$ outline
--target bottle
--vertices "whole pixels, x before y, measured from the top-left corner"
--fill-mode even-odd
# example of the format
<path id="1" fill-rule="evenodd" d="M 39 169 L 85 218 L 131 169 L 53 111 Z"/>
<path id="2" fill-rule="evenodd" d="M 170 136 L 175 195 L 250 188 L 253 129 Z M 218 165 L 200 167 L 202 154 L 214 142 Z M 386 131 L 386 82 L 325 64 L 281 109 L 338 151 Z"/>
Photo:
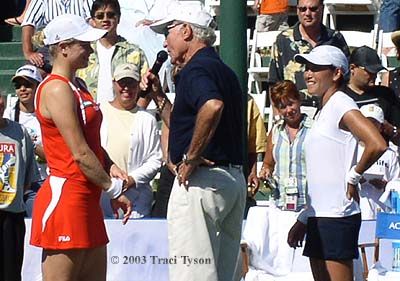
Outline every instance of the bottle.
<path id="1" fill-rule="evenodd" d="M 400 212 L 400 206 L 397 204 L 399 200 L 399 195 L 397 191 L 393 189 L 390 190 L 391 209 L 391 213 L 392 213 L 396 214 Z"/>
<path id="2" fill-rule="evenodd" d="M 395 271 L 400 272 L 400 241 L 396 241 L 392 242 L 393 253 L 392 266 L 392 270 Z"/>

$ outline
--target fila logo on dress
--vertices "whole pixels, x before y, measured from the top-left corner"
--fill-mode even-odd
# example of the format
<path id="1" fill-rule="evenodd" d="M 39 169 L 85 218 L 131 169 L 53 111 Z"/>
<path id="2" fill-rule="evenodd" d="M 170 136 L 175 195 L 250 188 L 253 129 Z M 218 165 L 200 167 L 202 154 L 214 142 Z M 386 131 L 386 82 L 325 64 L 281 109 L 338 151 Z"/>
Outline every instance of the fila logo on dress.
<path id="1" fill-rule="evenodd" d="M 70 236 L 66 235 L 62 235 L 58 236 L 58 242 L 67 242 L 71 241 L 71 240 Z"/>

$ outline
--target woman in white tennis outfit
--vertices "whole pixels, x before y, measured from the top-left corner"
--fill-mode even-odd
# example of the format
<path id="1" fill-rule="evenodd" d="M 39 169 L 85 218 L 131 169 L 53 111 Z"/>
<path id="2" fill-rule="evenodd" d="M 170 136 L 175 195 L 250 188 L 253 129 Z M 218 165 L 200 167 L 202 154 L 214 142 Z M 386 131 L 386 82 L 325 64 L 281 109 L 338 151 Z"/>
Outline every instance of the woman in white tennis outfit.
<path id="1" fill-rule="evenodd" d="M 352 99 L 339 90 L 343 83 L 345 74 L 348 70 L 348 63 L 347 59 L 340 49 L 328 45 L 315 47 L 309 54 L 296 55 L 295 60 L 299 63 L 304 64 L 306 68 L 304 75 L 309 93 L 320 98 L 321 107 L 315 118 L 315 121 L 305 140 L 305 147 L 308 188 L 308 204 L 288 234 L 288 242 L 291 247 L 300 246 L 306 233 L 306 241 L 303 255 L 309 256 L 313 276 L 316 281 L 349 281 L 353 280 L 353 272 L 352 259 L 358 258 L 358 237 L 361 224 L 361 217 L 359 204 L 358 183 L 363 173 L 380 157 L 387 147 L 386 143 L 374 125 L 363 116 Z M 365 143 L 365 149 L 357 165 L 356 153 L 357 139 Z"/>

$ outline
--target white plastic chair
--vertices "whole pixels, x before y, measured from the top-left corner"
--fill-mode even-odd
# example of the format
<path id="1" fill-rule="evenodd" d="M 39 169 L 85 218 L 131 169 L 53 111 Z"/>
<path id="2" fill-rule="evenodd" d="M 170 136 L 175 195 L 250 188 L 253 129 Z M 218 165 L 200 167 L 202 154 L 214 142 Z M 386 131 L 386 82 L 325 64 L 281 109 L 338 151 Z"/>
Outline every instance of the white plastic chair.
<path id="1" fill-rule="evenodd" d="M 351 48 L 359 47 L 364 46 L 364 45 L 372 48 L 375 49 L 375 41 L 376 39 L 374 30 L 371 30 L 371 32 L 351 31 L 340 31 L 341 35 L 342 34 L 346 41 L 347 45 Z"/>
<path id="2" fill-rule="evenodd" d="M 276 36 L 281 32 L 279 31 L 257 32 L 255 29 L 250 50 L 250 61 L 248 71 L 248 92 L 251 93 L 252 91 L 252 83 L 256 84 L 255 85 L 255 93 L 259 94 L 262 92 L 261 85 L 261 81 L 267 81 L 269 70 L 269 66 L 262 65 L 260 53 L 256 52 L 261 48 L 268 48 L 271 50 L 272 46 L 276 40 Z"/>
<path id="3" fill-rule="evenodd" d="M 269 107 L 266 106 L 267 98 L 267 93 L 264 89 L 260 94 L 250 94 L 254 100 L 260 112 L 261 116 L 263 116 L 264 120 L 268 119 L 267 129 L 268 134 L 272 128 L 273 124 L 273 112 L 272 105 L 268 106 Z"/>
<path id="4" fill-rule="evenodd" d="M 396 54 L 396 47 L 393 43 L 391 39 L 392 32 L 384 32 L 381 30 L 379 30 L 378 39 L 378 44 L 377 51 L 382 61 L 382 65 L 390 70 L 391 69 L 393 68 L 393 64 L 389 62 L 391 61 L 397 61 Z"/>
<path id="5" fill-rule="evenodd" d="M 374 23 L 377 23 L 378 19 L 378 13 L 380 4 L 378 0 L 324 0 L 324 8 L 323 23 L 333 29 L 336 29 L 336 15 L 374 15 Z M 357 6 L 356 8 L 352 9 L 352 6 Z"/>
<path id="6" fill-rule="evenodd" d="M 219 47 L 220 45 L 220 30 L 215 30 L 216 39 L 213 45 L 213 47 Z"/>
<path id="7" fill-rule="evenodd" d="M 18 97 L 14 94 L 8 94 L 6 98 L 6 108 L 13 107 L 15 106 L 18 99 Z"/>

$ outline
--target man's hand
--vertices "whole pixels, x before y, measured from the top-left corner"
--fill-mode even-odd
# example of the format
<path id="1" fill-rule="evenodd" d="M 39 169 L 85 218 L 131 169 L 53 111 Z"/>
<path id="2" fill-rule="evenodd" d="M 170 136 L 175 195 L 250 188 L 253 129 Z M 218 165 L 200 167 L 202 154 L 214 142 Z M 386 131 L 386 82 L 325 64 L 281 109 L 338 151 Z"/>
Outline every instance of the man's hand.
<path id="1" fill-rule="evenodd" d="M 302 247 L 302 246 L 306 232 L 307 227 L 306 226 L 306 225 L 299 221 L 296 221 L 296 222 L 291 228 L 288 234 L 287 243 L 288 241 L 289 246 L 293 248 Z"/>
<path id="2" fill-rule="evenodd" d="M 265 180 L 269 177 L 271 176 L 271 174 L 270 169 L 267 168 L 263 166 L 260 171 L 259 176 L 260 179 Z"/>
<path id="3" fill-rule="evenodd" d="M 111 199 L 110 201 L 113 212 L 116 218 L 118 218 L 118 209 L 122 209 L 124 213 L 124 216 L 122 222 L 125 225 L 130 217 L 130 216 L 132 212 L 132 204 L 130 200 L 123 194 L 121 194 L 118 198 L 114 199 Z"/>
<path id="4" fill-rule="evenodd" d="M 177 175 L 177 166 L 171 162 L 169 161 L 168 160 L 165 164 L 171 173 L 173 173 L 176 177 Z"/>
<path id="5" fill-rule="evenodd" d="M 259 188 L 259 179 L 258 179 L 256 174 L 254 173 L 250 173 L 248 177 L 248 194 L 250 197 L 254 197 L 257 192 L 258 192 Z"/>
<path id="6" fill-rule="evenodd" d="M 30 52 L 25 54 L 25 57 L 29 62 L 38 67 L 42 67 L 44 64 L 43 54 L 36 52 Z"/>
<path id="7" fill-rule="evenodd" d="M 178 166 L 178 171 L 177 175 L 179 184 L 182 185 L 182 183 L 187 190 L 189 183 L 188 178 L 189 180 L 189 177 L 196 168 L 197 166 L 202 165 L 209 166 L 213 166 L 214 164 L 215 163 L 202 157 L 200 157 L 195 160 L 190 160 L 190 162 L 189 163 L 181 162 L 183 163 Z"/>
<path id="8" fill-rule="evenodd" d="M 157 76 L 150 72 L 150 68 L 142 77 L 142 78 L 139 85 L 141 91 L 146 91 L 150 86 L 151 84 L 151 88 L 149 90 L 149 96 L 154 99 L 157 95 L 163 95 L 162 88 L 159 78 Z"/>

